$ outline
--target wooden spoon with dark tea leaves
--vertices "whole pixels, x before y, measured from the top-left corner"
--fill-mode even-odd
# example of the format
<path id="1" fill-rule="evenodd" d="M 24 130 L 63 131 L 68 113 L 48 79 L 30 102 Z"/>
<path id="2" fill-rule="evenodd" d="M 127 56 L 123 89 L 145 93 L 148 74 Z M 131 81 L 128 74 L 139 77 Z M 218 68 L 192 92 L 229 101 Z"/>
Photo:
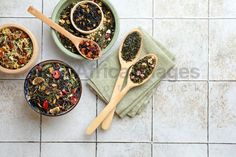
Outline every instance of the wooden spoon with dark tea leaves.
<path id="1" fill-rule="evenodd" d="M 101 54 L 101 49 L 99 45 L 95 42 L 89 39 L 83 38 L 82 38 L 75 36 L 53 21 L 44 15 L 39 11 L 31 6 L 28 8 L 28 12 L 35 16 L 36 17 L 41 20 L 49 26 L 57 31 L 66 37 L 73 42 L 78 51 L 81 55 L 82 56 L 88 60 L 96 60 L 100 58 L 102 53 Z"/>
<path id="2" fill-rule="evenodd" d="M 127 83 L 123 90 L 114 97 L 110 102 L 100 113 L 90 124 L 87 129 L 86 132 L 88 135 L 91 135 L 103 121 L 108 115 L 118 104 L 127 93 L 130 89 L 143 85 L 145 83 L 151 78 L 155 68 L 156 68 L 158 59 L 157 59 L 156 55 L 152 54 L 149 54 L 141 59 L 131 67 L 129 71 L 129 75 L 127 79 Z"/>
<path id="3" fill-rule="evenodd" d="M 129 68 L 135 63 L 136 63 L 140 55 L 142 48 L 143 43 L 142 32 L 141 33 L 139 29 L 133 29 L 126 37 L 122 43 L 119 49 L 119 60 L 121 68 L 112 94 L 111 100 L 115 98 L 117 94 L 118 93 L 119 93 L 121 89 L 126 75 Z M 110 126 L 114 115 L 115 109 L 116 108 L 114 108 L 103 122 L 102 125 L 102 129 L 107 130 Z"/>

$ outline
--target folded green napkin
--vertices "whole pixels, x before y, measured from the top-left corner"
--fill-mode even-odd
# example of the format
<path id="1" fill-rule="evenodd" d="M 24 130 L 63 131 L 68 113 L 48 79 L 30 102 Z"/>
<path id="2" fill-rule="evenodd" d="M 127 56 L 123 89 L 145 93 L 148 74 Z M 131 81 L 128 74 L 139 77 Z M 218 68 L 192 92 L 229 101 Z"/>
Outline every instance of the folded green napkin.
<path id="1" fill-rule="evenodd" d="M 127 116 L 133 117 L 138 114 L 140 114 L 147 104 L 148 104 L 154 90 L 157 86 L 161 79 L 174 65 L 174 56 L 161 44 L 153 39 L 153 38 L 140 28 L 143 33 L 143 49 L 141 55 L 141 57 L 150 53 L 156 54 L 158 58 L 158 63 L 157 68 L 152 77 L 148 82 L 141 86 L 130 90 L 126 96 L 122 100 L 117 107 L 116 112 L 120 118 Z M 108 103 L 111 97 L 120 69 L 120 64 L 118 58 L 118 50 L 110 56 L 104 61 L 100 64 L 98 68 L 92 73 L 91 77 L 88 82 L 88 84 L 90 87 L 100 99 L 106 103 Z"/>

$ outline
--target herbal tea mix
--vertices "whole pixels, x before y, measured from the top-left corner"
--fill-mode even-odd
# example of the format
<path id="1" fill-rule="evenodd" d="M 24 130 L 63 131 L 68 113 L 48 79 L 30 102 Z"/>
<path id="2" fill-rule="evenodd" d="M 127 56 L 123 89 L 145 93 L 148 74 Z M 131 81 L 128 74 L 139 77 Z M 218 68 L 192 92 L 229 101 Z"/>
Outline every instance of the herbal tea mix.
<path id="1" fill-rule="evenodd" d="M 137 62 L 132 68 L 132 70 L 130 74 L 130 79 L 131 77 L 132 82 L 137 83 L 141 83 L 147 78 L 151 75 L 156 65 L 156 59 L 151 56 L 147 56 Z"/>
<path id="2" fill-rule="evenodd" d="M 88 58 L 93 59 L 98 58 L 99 54 L 100 50 L 99 52 L 99 47 L 97 45 L 90 41 L 83 41 L 79 44 L 79 48 L 82 54 L 83 54 Z"/>
<path id="3" fill-rule="evenodd" d="M 32 41 L 28 35 L 28 34 L 24 32 L 24 31 L 14 27 L 7 27 L 9 28 L 4 28 L 0 30 L 0 65 L 5 68 L 10 69 L 18 69 L 23 67 L 28 63 L 32 56 L 33 52 L 33 45 Z"/>
<path id="4" fill-rule="evenodd" d="M 134 32 L 130 34 L 126 37 L 126 38 L 123 44 L 122 51 L 121 49 L 122 58 L 126 61 L 132 61 L 136 56 L 141 46 L 141 36 L 138 32 Z"/>
<path id="5" fill-rule="evenodd" d="M 106 4 L 99 0 L 95 0 L 94 2 L 95 2 L 102 8 L 104 16 L 104 18 L 102 26 L 96 31 L 90 34 L 86 35 L 81 33 L 74 28 L 70 20 L 70 15 L 72 7 L 73 8 L 76 3 L 76 2 L 69 4 L 60 14 L 59 25 L 60 25 L 66 29 L 66 30 L 75 35 L 79 37 L 84 37 L 92 40 L 98 43 L 98 45 L 102 48 L 100 49 L 105 49 L 109 44 L 111 42 L 115 32 L 115 20 L 114 16 L 111 11 Z M 68 39 L 61 35 L 60 36 L 60 40 L 64 47 L 70 51 L 76 54 L 78 54 L 77 50 L 73 43 Z"/>
<path id="6" fill-rule="evenodd" d="M 80 4 L 77 6 L 76 7 L 73 13 L 73 21 L 77 28 L 78 28 L 84 31 L 90 31 L 96 29 L 100 24 L 102 20 L 102 13 L 99 7 L 96 5 L 92 3 L 86 3 L 84 4 Z"/>
<path id="7" fill-rule="evenodd" d="M 28 87 L 25 92 L 27 99 L 35 110 L 41 113 L 48 115 L 57 115 L 62 114 L 67 111 L 73 108 L 78 102 L 80 98 L 81 94 L 81 84 L 80 80 L 78 76 L 73 69 L 66 65 L 62 63 L 58 62 L 50 62 L 46 61 L 39 64 L 32 69 L 26 79 L 26 84 Z"/>

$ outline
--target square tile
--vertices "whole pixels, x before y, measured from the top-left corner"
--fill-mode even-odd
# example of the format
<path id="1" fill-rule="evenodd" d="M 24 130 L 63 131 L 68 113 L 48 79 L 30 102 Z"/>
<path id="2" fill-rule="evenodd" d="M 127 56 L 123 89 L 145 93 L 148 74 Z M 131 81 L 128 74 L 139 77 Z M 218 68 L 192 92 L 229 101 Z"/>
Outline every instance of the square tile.
<path id="1" fill-rule="evenodd" d="M 44 0 L 43 7 L 43 11 L 46 16 L 51 17 L 52 14 L 54 9 L 59 2 L 61 0 L 46 0 L 45 2 Z"/>
<path id="2" fill-rule="evenodd" d="M 235 18 L 236 16 L 236 4 L 234 0 L 210 0 L 210 7 L 209 5 L 210 11 L 210 16 L 213 17 L 230 17 Z"/>
<path id="3" fill-rule="evenodd" d="M 14 80 L 16 81 L 6 80 L 0 80 L 0 91 L 2 91 L 0 95 L 0 107 L 1 105 L 0 112 L 0 141 L 39 141 L 40 133 L 40 117 L 37 113 L 32 110 L 25 100 L 23 90 L 24 89 L 23 85 L 24 81 Z"/>
<path id="4" fill-rule="evenodd" d="M 177 20 L 173 19 L 167 20 L 162 20 L 158 19 L 160 20 L 155 20 L 154 37 L 164 44 L 172 53 L 176 55 L 176 66 L 167 74 L 166 79 L 173 80 L 207 80 L 208 64 L 208 24 L 207 20 Z"/>
<path id="5" fill-rule="evenodd" d="M 36 8 L 41 11 L 42 9 L 42 0 L 24 0 L 20 1 L 16 0 L 8 0 L 10 1 L 3 0 L 5 1 L 1 1 L 0 10 L 0 17 L 32 17 L 32 15 L 31 14 L 27 12 L 28 7 L 31 5 L 35 7 Z"/>
<path id="6" fill-rule="evenodd" d="M 207 82 L 165 82 L 167 81 L 161 83 L 159 87 L 158 87 L 154 96 L 154 124 L 153 129 L 154 137 L 154 141 L 163 142 L 207 142 Z"/>
<path id="7" fill-rule="evenodd" d="M 155 144 L 154 146 L 153 153 L 153 157 L 207 157 L 207 145 L 203 144 L 199 145 L 201 144 Z"/>
<path id="8" fill-rule="evenodd" d="M 95 157 L 96 149 L 96 144 L 94 143 L 42 143 L 42 151 L 41 156 L 44 157 Z"/>
<path id="9" fill-rule="evenodd" d="M 80 76 L 81 79 L 85 79 L 89 78 L 91 71 L 93 71 L 96 67 L 96 61 L 90 62 L 92 61 L 82 61 L 75 59 L 72 58 L 63 53 L 57 46 L 54 41 L 52 37 L 51 30 L 48 26 L 44 25 L 43 34 L 43 52 L 42 56 L 43 60 L 56 59 L 61 60 L 70 65 L 71 65 Z"/>
<path id="10" fill-rule="evenodd" d="M 236 143 L 236 131 L 235 133 L 236 125 L 236 99 L 235 95 L 236 91 L 236 83 L 234 82 L 222 83 L 214 82 L 210 83 L 210 91 L 209 100 L 210 106 L 209 129 L 209 136 L 210 142 L 221 142 Z"/>
<path id="11" fill-rule="evenodd" d="M 208 1 L 204 0 L 177 0 L 179 1 L 173 0 L 154 0 L 155 6 L 155 17 L 168 18 L 174 18 L 199 17 L 208 17 Z"/>
<path id="12" fill-rule="evenodd" d="M 152 103 L 148 104 L 146 109 L 139 115 L 133 118 L 126 117 L 122 119 L 118 118 L 118 116 L 114 116 L 114 118 L 111 127 L 108 131 L 104 131 L 99 128 L 98 131 L 97 139 L 98 141 L 107 142 L 150 142 L 151 140 L 151 128 L 152 108 Z M 99 112 L 104 108 L 104 104 L 100 101 L 98 101 L 98 108 Z"/>
<path id="13" fill-rule="evenodd" d="M 151 146 L 150 144 L 134 143 L 98 143 L 97 150 L 97 157 L 151 157 Z"/>
<path id="14" fill-rule="evenodd" d="M 39 50 L 39 54 L 37 63 L 38 61 L 39 63 L 41 56 L 41 39 L 42 29 L 42 25 L 40 21 L 34 18 L 0 18 L 0 26 L 1 24 L 10 23 L 15 23 L 20 24 L 26 27 L 32 32 L 36 39 L 38 44 Z M 27 69 L 24 73 L 17 75 L 10 75 L 4 74 L 0 72 L 0 79 L 24 79 L 26 75 L 28 72 L 28 70 Z"/>
<path id="15" fill-rule="evenodd" d="M 151 18 L 152 16 L 152 0 L 141 0 L 143 1 L 137 0 L 128 0 L 130 1 L 124 0 L 113 0 L 109 1 L 111 2 L 118 13 L 118 16 L 121 18 Z"/>
<path id="16" fill-rule="evenodd" d="M 96 114 L 96 96 L 91 93 L 84 81 L 82 81 L 83 88 L 82 95 L 81 99 L 77 106 L 69 113 L 65 115 L 57 117 L 52 118 L 48 117 L 43 117 L 42 124 L 42 141 L 95 141 L 95 135 L 87 136 L 85 133 L 87 125 L 88 127 L 89 122 L 95 118 Z"/>
<path id="17" fill-rule="evenodd" d="M 219 144 L 215 145 L 211 144 L 210 146 L 209 144 L 209 157 L 230 157 L 234 156 L 235 153 L 236 155 L 236 145 L 225 145 Z"/>
<path id="18" fill-rule="evenodd" d="M 236 72 L 235 74 L 236 68 L 236 52 L 235 54 L 236 48 L 236 34 L 235 30 L 236 24 L 236 20 L 211 20 L 210 23 L 210 36 L 209 34 L 210 40 L 210 46 L 209 44 L 210 50 L 210 58 L 209 63 L 210 69 L 209 73 L 211 81 L 212 80 L 236 80 Z"/>
<path id="19" fill-rule="evenodd" d="M 102 57 L 99 61 L 99 63 L 106 59 L 110 54 L 117 51 L 125 37 L 132 29 L 140 27 L 144 30 L 150 34 L 152 34 L 152 20 L 150 19 L 120 19 L 120 30 L 119 35 L 117 40 L 109 52 L 108 52 L 103 56 Z"/>
<path id="20" fill-rule="evenodd" d="M 1 143 L 0 146 L 0 151 L 1 157 L 37 157 L 39 156 L 39 152 L 40 144 L 38 143 Z"/>

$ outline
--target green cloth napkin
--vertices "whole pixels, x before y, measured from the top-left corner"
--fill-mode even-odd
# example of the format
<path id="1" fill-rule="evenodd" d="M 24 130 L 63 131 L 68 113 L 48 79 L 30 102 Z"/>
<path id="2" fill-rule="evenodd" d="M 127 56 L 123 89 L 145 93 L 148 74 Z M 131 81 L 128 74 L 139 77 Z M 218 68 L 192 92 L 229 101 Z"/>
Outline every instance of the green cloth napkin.
<path id="1" fill-rule="evenodd" d="M 126 116 L 133 117 L 138 114 L 140 114 L 147 105 L 152 96 L 153 91 L 157 86 L 161 79 L 174 65 L 174 56 L 161 44 L 155 40 L 148 34 L 140 28 L 143 33 L 143 49 L 141 55 L 141 57 L 150 53 L 156 54 L 158 58 L 158 63 L 157 68 L 152 77 L 148 82 L 141 86 L 130 90 L 126 96 L 122 100 L 116 108 L 116 112 L 121 119 Z M 118 58 L 118 50 L 110 56 L 104 61 L 100 64 L 98 68 L 93 72 L 90 79 L 89 78 L 88 84 L 90 87 L 100 99 L 106 103 L 108 103 L 111 97 L 115 83 L 117 79 L 120 69 L 120 64 Z"/>

